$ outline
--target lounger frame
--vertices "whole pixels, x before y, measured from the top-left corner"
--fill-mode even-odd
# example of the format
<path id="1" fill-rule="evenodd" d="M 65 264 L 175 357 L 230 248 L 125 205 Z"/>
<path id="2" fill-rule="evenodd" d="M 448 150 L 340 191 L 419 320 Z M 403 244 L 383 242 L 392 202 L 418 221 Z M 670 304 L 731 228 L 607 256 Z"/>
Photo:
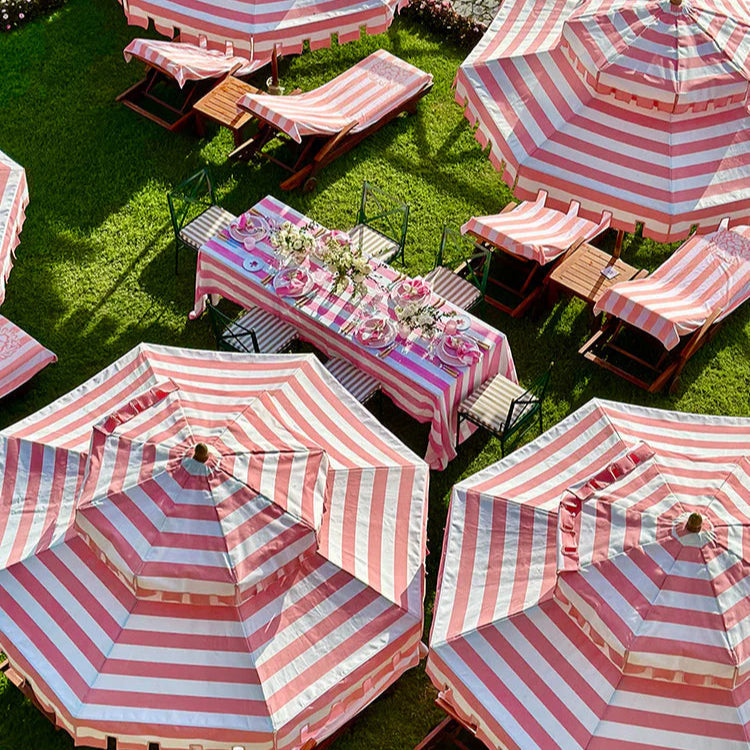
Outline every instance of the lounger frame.
<path id="1" fill-rule="evenodd" d="M 317 182 L 316 175 L 326 166 L 348 151 L 402 113 L 415 114 L 419 100 L 429 92 L 433 84 L 429 84 L 368 127 L 356 133 L 351 132 L 358 122 L 352 122 L 333 135 L 316 135 L 304 136 L 300 144 L 281 131 L 276 125 L 262 117 L 254 115 L 258 123 L 258 131 L 228 156 L 232 159 L 247 160 L 256 155 L 262 156 L 292 175 L 280 183 L 281 190 L 293 190 L 301 187 L 305 193 L 315 189 Z M 263 149 L 275 140 L 291 144 L 293 148 L 293 162 L 285 162 Z M 302 92 L 296 91 L 288 96 L 296 95 Z"/>

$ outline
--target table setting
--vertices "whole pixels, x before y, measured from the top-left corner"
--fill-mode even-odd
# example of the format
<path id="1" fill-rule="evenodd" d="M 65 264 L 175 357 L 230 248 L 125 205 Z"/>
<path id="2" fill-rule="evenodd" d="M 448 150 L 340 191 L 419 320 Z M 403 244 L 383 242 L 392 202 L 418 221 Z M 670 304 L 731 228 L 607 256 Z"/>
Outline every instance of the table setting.
<path id="1" fill-rule="evenodd" d="M 364 254 L 344 231 L 326 228 L 269 195 L 236 219 L 230 226 L 199 249 L 193 319 L 203 313 L 206 295 L 221 295 L 247 308 L 258 305 L 294 325 L 301 337 L 329 356 L 343 358 L 379 380 L 386 395 L 416 420 L 432 422 L 426 459 L 434 469 L 443 469 L 455 454 L 455 410 L 462 399 L 497 371 L 515 380 L 515 369 L 505 335 L 438 296 L 424 279 L 410 276 Z M 461 440 L 471 432 L 462 428 Z"/>

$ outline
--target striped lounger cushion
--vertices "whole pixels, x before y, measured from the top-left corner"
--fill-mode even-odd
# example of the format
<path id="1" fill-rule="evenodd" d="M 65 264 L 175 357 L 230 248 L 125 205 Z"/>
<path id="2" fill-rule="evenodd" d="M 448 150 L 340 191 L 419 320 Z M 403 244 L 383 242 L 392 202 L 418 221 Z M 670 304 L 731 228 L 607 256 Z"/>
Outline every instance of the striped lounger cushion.
<path id="1" fill-rule="evenodd" d="M 227 228 L 237 217 L 218 205 L 212 205 L 208 209 L 184 226 L 179 233 L 180 238 L 188 245 L 197 250 L 210 239 L 215 236 L 223 229 Z"/>
<path id="2" fill-rule="evenodd" d="M 564 254 L 575 242 L 591 240 L 609 225 L 610 214 L 606 211 L 599 225 L 577 215 L 579 204 L 573 201 L 567 214 L 545 206 L 546 192 L 540 191 L 535 202 L 523 202 L 511 211 L 490 216 L 473 217 L 460 228 L 462 233 L 469 233 L 495 247 L 501 248 L 509 253 L 535 261 L 542 266 Z"/>
<path id="3" fill-rule="evenodd" d="M 38 372 L 51 363 L 57 361 L 56 355 L 41 345 L 32 337 L 6 318 L 0 315 L 0 398 L 4 397 L 29 380 Z"/>
<path id="4" fill-rule="evenodd" d="M 359 224 L 348 232 L 353 244 L 357 247 L 361 247 L 365 254 L 382 262 L 388 262 L 399 252 L 400 248 L 399 243 L 387 237 L 371 227 L 364 224 Z"/>
<path id="5" fill-rule="evenodd" d="M 270 123 L 300 144 L 303 137 L 313 135 L 333 135 L 356 122 L 350 133 L 361 132 L 377 122 L 390 112 L 396 111 L 408 101 L 431 84 L 432 76 L 382 49 L 375 52 L 329 82 L 312 91 L 292 96 L 246 94 L 239 101 L 239 105 L 256 116 Z"/>
<path id="6" fill-rule="evenodd" d="M 677 250 L 649 277 L 614 285 L 604 293 L 594 308 L 595 314 L 606 312 L 657 338 L 668 350 L 677 346 L 681 337 L 699 329 L 716 310 L 721 310 L 717 322 L 727 316 L 750 297 L 750 226 L 738 226 L 733 228 L 690 238 Z"/>
<path id="7" fill-rule="evenodd" d="M 471 283 L 449 269 L 439 265 L 427 274 L 425 279 L 436 294 L 451 302 L 462 309 L 468 310 L 480 300 L 481 292 Z"/>
<path id="8" fill-rule="evenodd" d="M 234 70 L 234 75 L 241 76 L 248 75 L 263 65 L 266 61 L 258 60 L 252 62 L 244 57 L 224 53 L 201 46 L 187 43 L 135 38 L 122 52 L 127 63 L 134 57 L 161 70 L 175 79 L 181 88 L 189 81 L 196 81 L 220 77 Z"/>

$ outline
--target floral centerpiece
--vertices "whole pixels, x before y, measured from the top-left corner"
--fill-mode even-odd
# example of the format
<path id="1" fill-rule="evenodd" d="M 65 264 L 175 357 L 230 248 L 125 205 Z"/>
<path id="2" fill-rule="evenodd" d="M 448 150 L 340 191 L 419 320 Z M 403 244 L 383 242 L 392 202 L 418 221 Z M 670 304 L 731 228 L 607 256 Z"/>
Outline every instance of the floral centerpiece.
<path id="1" fill-rule="evenodd" d="M 396 305 L 394 310 L 400 325 L 411 330 L 419 330 L 424 338 L 432 340 L 437 333 L 439 321 L 442 319 L 442 315 L 437 306 L 418 301 L 414 301 L 401 305 Z"/>
<path id="2" fill-rule="evenodd" d="M 288 221 L 284 221 L 278 228 L 273 231 L 269 239 L 270 244 L 280 256 L 294 262 L 299 266 L 316 247 L 316 238 L 310 230 L 310 225 L 297 226 Z"/>
<path id="3" fill-rule="evenodd" d="M 360 247 L 354 245 L 348 234 L 340 231 L 331 231 L 322 237 L 317 246 L 316 256 L 330 268 L 334 276 L 334 290 L 339 293 L 345 290 L 349 285 L 353 283 L 353 295 L 357 296 L 366 294 L 365 280 L 371 271 L 369 260 Z"/>

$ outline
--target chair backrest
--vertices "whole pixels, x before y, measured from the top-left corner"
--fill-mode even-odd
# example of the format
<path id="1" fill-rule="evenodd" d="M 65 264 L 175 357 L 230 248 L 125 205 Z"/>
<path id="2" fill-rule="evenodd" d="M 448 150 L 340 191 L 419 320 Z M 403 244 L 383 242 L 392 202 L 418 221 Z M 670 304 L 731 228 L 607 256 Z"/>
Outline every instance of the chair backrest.
<path id="1" fill-rule="evenodd" d="M 204 168 L 175 187 L 167 196 L 171 219 L 176 236 L 186 224 L 209 207 L 216 204 L 213 181 L 208 168 Z"/>
<path id="2" fill-rule="evenodd" d="M 253 330 L 232 319 L 212 304 L 207 302 L 209 317 L 218 348 L 227 351 L 235 351 L 251 353 L 260 353 L 257 337 Z M 248 348 L 246 341 L 249 335 L 253 348 Z"/>
<path id="3" fill-rule="evenodd" d="M 502 436 L 506 438 L 515 433 L 523 434 L 532 423 L 533 418 L 541 408 L 546 392 L 554 362 L 550 364 L 547 369 L 526 391 L 511 402 Z"/>
<path id="4" fill-rule="evenodd" d="M 444 226 L 440 244 L 435 260 L 435 267 L 442 266 L 449 268 L 472 283 L 484 294 L 486 290 L 491 260 L 491 251 L 482 245 L 448 226 Z"/>
<path id="5" fill-rule="evenodd" d="M 409 205 L 389 195 L 365 180 L 363 186 L 360 205 L 356 224 L 365 224 L 397 243 L 401 251 L 404 249 L 408 225 Z"/>

